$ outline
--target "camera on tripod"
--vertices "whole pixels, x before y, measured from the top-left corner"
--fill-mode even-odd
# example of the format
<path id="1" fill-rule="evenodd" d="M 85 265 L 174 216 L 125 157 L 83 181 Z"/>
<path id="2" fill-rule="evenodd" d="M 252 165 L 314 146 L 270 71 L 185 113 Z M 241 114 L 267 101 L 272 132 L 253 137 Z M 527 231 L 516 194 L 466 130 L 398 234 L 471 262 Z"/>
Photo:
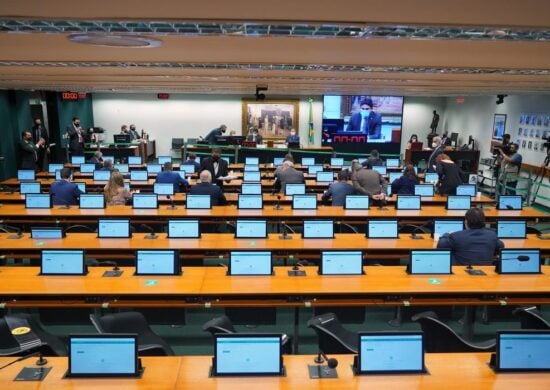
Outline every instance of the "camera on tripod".
<path id="1" fill-rule="evenodd" d="M 503 149 L 502 150 L 505 155 L 509 155 L 510 153 L 510 145 L 508 144 L 506 145 L 502 145 L 494 146 L 493 151 L 493 158 L 495 158 L 499 156 L 500 154 L 499 150 Z"/>
<path id="2" fill-rule="evenodd" d="M 541 148 L 546 148 L 547 152 L 547 154 L 550 154 L 550 136 L 545 138 L 543 136 L 542 140 L 545 141 L 541 146 Z"/>

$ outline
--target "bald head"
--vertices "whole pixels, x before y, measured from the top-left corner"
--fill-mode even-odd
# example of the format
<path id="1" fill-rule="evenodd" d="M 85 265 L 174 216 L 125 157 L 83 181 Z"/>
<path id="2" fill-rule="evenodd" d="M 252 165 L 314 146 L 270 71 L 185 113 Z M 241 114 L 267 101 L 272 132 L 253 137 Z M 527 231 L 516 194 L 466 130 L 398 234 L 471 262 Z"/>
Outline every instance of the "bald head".
<path id="1" fill-rule="evenodd" d="M 209 170 L 203 170 L 200 174 L 200 181 L 203 183 L 211 183 L 212 181 L 212 176 Z"/>

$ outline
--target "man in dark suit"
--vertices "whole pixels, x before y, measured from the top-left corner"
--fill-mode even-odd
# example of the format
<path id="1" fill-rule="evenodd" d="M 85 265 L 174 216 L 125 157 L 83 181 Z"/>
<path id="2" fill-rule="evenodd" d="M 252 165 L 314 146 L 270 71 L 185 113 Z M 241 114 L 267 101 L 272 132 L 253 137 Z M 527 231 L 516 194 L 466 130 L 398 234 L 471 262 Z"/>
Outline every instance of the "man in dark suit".
<path id="1" fill-rule="evenodd" d="M 135 124 L 130 124 L 129 132 L 131 139 L 132 142 L 138 141 L 141 137 L 140 136 L 136 130 Z"/>
<path id="2" fill-rule="evenodd" d="M 445 146 L 441 144 L 441 137 L 437 136 L 433 138 L 432 148 L 434 149 L 428 160 L 427 165 L 427 172 L 436 172 L 436 160 L 438 156 L 444 152 Z"/>
<path id="3" fill-rule="evenodd" d="M 286 145 L 288 146 L 289 143 L 300 143 L 300 138 L 295 129 L 292 128 L 290 131 L 290 134 L 286 137 L 285 142 Z"/>
<path id="4" fill-rule="evenodd" d="M 217 148 L 213 148 L 211 157 L 204 158 L 201 162 L 200 169 L 201 172 L 205 170 L 209 171 L 212 177 L 215 181 L 216 185 L 220 186 L 221 189 L 223 189 L 223 180 L 219 180 L 218 178 L 228 176 L 228 163 L 221 158 L 221 149 Z"/>
<path id="5" fill-rule="evenodd" d="M 381 138 L 381 126 L 382 122 L 381 115 L 373 111 L 373 103 L 371 98 L 365 98 L 360 103 L 360 112 L 354 113 L 350 118 L 346 131 L 360 131 L 366 134 L 368 140 Z"/>
<path id="6" fill-rule="evenodd" d="M 465 223 L 466 229 L 441 236 L 437 245 L 437 249 L 450 249 L 452 254 L 452 260 L 454 265 L 491 265 L 495 255 L 499 250 L 504 248 L 503 242 L 498 239 L 495 231 L 485 227 L 485 217 L 482 209 L 476 208 L 470 208 L 465 215 Z"/>
<path id="7" fill-rule="evenodd" d="M 37 143 L 33 143 L 31 131 L 25 130 L 22 133 L 22 137 L 19 142 L 20 158 L 21 160 L 20 165 L 20 169 L 36 170 L 37 166 L 37 153 L 39 149 L 45 142 L 43 138 L 40 138 Z"/>
<path id="8" fill-rule="evenodd" d="M 256 127 L 252 128 L 247 136 L 246 141 L 249 142 L 256 142 L 256 144 L 262 144 L 263 142 L 263 138 L 259 133 L 259 131 Z"/>
<path id="9" fill-rule="evenodd" d="M 63 168 L 60 172 L 61 180 L 55 182 L 51 184 L 49 192 L 52 196 L 52 201 L 54 205 L 64 205 L 66 206 L 75 205 L 78 203 L 78 199 L 82 192 L 75 183 L 72 183 L 72 172 L 70 168 Z"/>
<path id="10" fill-rule="evenodd" d="M 44 140 L 44 144 L 39 147 L 37 151 L 37 167 L 39 171 L 47 170 L 48 162 L 47 156 L 50 152 L 49 147 L 49 137 L 48 133 L 46 129 L 42 124 L 41 118 L 35 118 L 35 124 L 32 128 L 33 141 L 36 145 L 41 138 L 45 139 Z"/>
<path id="11" fill-rule="evenodd" d="M 222 135 L 226 132 L 227 126 L 223 124 L 218 128 L 216 128 L 210 131 L 204 138 L 204 140 L 208 142 L 210 144 L 215 144 L 216 142 L 216 138 L 219 137 L 224 136 Z"/>
<path id="12" fill-rule="evenodd" d="M 85 134 L 83 130 L 80 125 L 80 120 L 78 117 L 74 117 L 71 125 L 67 126 L 66 131 L 68 135 L 69 139 L 69 151 L 71 156 L 80 156 L 84 155 L 84 150 Z"/>
<path id="13" fill-rule="evenodd" d="M 177 173 L 172 171 L 172 163 L 166 162 L 163 167 L 163 171 L 158 173 L 156 179 L 155 183 L 172 183 L 174 188 L 174 192 L 185 192 L 188 186 L 188 182 L 184 179 Z"/>
<path id="14" fill-rule="evenodd" d="M 293 162 L 289 160 L 285 160 L 280 171 L 276 173 L 274 186 L 273 191 L 277 191 L 282 190 L 283 194 L 286 188 L 286 184 L 298 184 L 305 183 L 304 173 L 295 169 Z"/>
<path id="15" fill-rule="evenodd" d="M 338 172 L 337 178 L 337 182 L 331 184 L 326 192 L 322 196 L 322 202 L 327 203 L 332 197 L 332 206 L 343 206 L 345 203 L 345 199 L 347 195 L 351 195 L 355 194 L 355 188 L 351 184 L 347 183 L 347 178 L 348 176 L 347 171 L 342 170 Z"/>
<path id="16" fill-rule="evenodd" d="M 221 189 L 217 186 L 212 184 L 212 177 L 211 173 L 207 170 L 203 170 L 200 174 L 200 183 L 195 185 L 190 188 L 189 194 L 196 195 L 210 195 L 211 201 L 212 206 L 222 205 L 226 205 L 226 199 Z"/>

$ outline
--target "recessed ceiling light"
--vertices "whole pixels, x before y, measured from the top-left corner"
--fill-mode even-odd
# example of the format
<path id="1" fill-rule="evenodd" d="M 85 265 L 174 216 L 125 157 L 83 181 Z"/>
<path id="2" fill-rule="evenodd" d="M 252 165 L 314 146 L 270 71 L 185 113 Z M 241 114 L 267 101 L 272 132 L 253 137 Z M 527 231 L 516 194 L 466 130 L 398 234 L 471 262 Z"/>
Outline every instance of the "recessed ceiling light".
<path id="1" fill-rule="evenodd" d="M 77 43 L 90 45 L 111 47 L 128 48 L 149 48 L 161 46 L 162 41 L 137 35 L 124 35 L 102 34 L 94 33 L 92 34 L 73 34 L 68 37 L 70 41 Z"/>

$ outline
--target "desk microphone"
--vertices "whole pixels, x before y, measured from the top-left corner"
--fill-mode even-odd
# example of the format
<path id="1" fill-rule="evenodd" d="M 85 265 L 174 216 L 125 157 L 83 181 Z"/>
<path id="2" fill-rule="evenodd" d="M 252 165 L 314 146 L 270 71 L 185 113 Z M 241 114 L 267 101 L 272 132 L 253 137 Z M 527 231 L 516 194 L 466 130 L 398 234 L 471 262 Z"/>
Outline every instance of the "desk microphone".
<path id="1" fill-rule="evenodd" d="M 168 195 L 168 199 L 170 200 L 170 206 L 167 207 L 167 209 L 172 210 L 178 209 L 177 208 L 175 205 L 175 195 L 171 197 L 172 196 Z"/>
<path id="2" fill-rule="evenodd" d="M 514 209 L 511 205 L 507 204 L 506 207 L 507 210 L 514 210 Z"/>
<path id="3" fill-rule="evenodd" d="M 148 231 L 150 233 L 146 235 L 145 234 L 144 239 L 157 239 L 158 237 L 155 232 L 154 229 L 149 226 L 145 224 L 140 224 L 140 227 Z"/>
<path id="4" fill-rule="evenodd" d="M 277 201 L 275 207 L 274 205 L 274 210 L 281 210 L 284 208 L 280 205 L 281 195 L 277 195 Z"/>
<path id="5" fill-rule="evenodd" d="M 8 228 L 9 229 L 11 229 L 15 230 L 15 234 L 11 235 L 6 238 L 11 239 L 21 239 L 23 236 L 23 232 L 21 228 L 16 227 L 12 227 L 5 225 L 3 226 L 5 227 L 0 227 L 0 230 L 5 230 L 3 231 L 9 232 Z"/>
<path id="6" fill-rule="evenodd" d="M 305 264 L 299 261 L 298 261 L 296 262 L 295 262 L 292 269 L 290 270 L 288 270 L 288 276 L 306 276 L 306 274 L 305 270 L 299 268 L 302 267 L 305 265 Z"/>
<path id="7" fill-rule="evenodd" d="M 288 227 L 288 230 L 292 230 L 287 226 L 284 221 L 281 221 L 280 224 L 281 229 L 282 233 L 279 237 L 280 240 L 288 240 L 292 239 L 292 236 L 289 235 L 287 229 Z"/>
<path id="8" fill-rule="evenodd" d="M 102 261 L 104 262 L 99 262 L 96 264 L 101 265 L 108 265 L 113 266 L 113 270 L 107 271 L 104 272 L 102 276 L 105 277 L 119 277 L 121 276 L 123 272 L 115 261 Z"/>
<path id="9" fill-rule="evenodd" d="M 308 365 L 309 374 L 311 379 L 330 378 L 336 378 L 338 377 L 336 369 L 338 365 L 338 360 L 334 358 L 328 358 L 324 352 L 319 351 L 318 356 L 314 358 L 314 363 L 320 364 L 326 361 L 328 365 Z"/>
<path id="10" fill-rule="evenodd" d="M 36 365 L 41 366 L 47 364 L 48 360 L 43 357 L 43 353 L 41 351 L 37 351 L 32 353 L 18 358 L 10 362 L 5 365 L 0 367 L 0 370 L 5 368 L 11 365 L 16 363 L 27 359 L 38 355 L 39 357 L 35 363 Z"/>

